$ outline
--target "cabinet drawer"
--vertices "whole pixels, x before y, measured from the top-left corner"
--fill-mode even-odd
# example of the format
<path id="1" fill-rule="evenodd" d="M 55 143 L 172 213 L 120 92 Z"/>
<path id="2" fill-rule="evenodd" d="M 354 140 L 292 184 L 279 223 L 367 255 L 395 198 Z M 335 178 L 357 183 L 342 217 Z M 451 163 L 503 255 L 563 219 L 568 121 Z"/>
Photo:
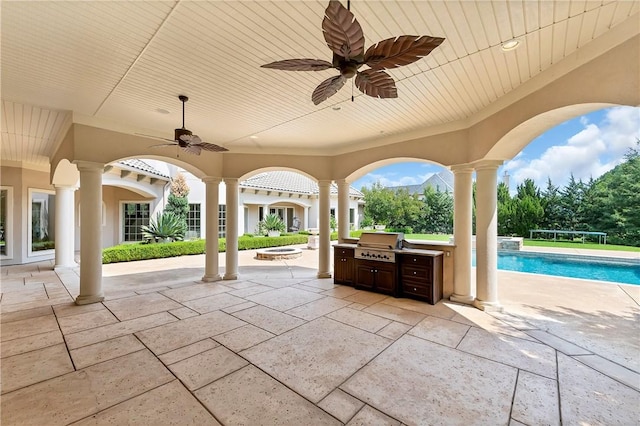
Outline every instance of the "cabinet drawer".
<path id="1" fill-rule="evenodd" d="M 430 301 L 432 297 L 432 286 L 421 282 L 406 280 L 404 280 L 402 284 L 402 290 L 403 294 L 411 295 L 419 297 L 428 299 Z"/>
<path id="2" fill-rule="evenodd" d="M 346 248 L 334 248 L 335 252 L 334 253 L 336 257 L 349 257 L 353 258 L 354 256 L 354 249 Z"/>
<path id="3" fill-rule="evenodd" d="M 428 256 L 419 256 L 406 254 L 402 256 L 402 264 L 406 266 L 411 266 L 409 265 L 426 267 L 432 265 L 432 258 Z"/>
<path id="4" fill-rule="evenodd" d="M 431 282 L 431 278 L 432 272 L 431 268 L 409 265 L 403 265 L 401 268 L 401 275 L 403 279 L 412 279 L 426 280 Z"/>

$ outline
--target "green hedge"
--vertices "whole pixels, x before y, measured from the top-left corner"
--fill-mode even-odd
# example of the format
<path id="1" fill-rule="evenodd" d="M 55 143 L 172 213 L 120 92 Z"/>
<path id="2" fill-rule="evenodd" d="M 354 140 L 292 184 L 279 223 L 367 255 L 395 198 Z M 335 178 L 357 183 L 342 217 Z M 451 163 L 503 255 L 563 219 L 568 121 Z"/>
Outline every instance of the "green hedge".
<path id="1" fill-rule="evenodd" d="M 205 240 L 180 241 L 165 243 L 154 243 L 148 244 L 144 243 L 124 244 L 104 249 L 102 254 L 103 264 L 160 258 L 174 257 L 179 256 L 201 254 L 205 253 Z M 238 246 L 239 250 L 248 250 L 291 245 L 306 244 L 308 239 L 308 234 L 293 234 L 283 235 L 279 237 L 256 237 L 249 235 L 243 235 L 238 240 Z M 223 238 L 218 239 L 219 247 L 219 252 L 226 252 L 226 240 Z M 351 231 L 351 237 L 359 237 L 361 231 Z M 331 240 L 337 240 L 337 233 L 331 233 Z"/>

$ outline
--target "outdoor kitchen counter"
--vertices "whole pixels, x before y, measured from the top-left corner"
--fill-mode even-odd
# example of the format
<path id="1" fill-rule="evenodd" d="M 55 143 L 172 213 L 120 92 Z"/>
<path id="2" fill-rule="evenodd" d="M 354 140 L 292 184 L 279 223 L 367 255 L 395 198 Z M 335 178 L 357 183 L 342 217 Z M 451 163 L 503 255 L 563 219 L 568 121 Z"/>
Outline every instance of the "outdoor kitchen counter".
<path id="1" fill-rule="evenodd" d="M 397 254 L 412 254 L 422 256 L 437 256 L 444 255 L 444 251 L 431 250 L 427 249 L 407 248 L 403 248 L 399 250 L 395 250 L 396 255 Z"/>

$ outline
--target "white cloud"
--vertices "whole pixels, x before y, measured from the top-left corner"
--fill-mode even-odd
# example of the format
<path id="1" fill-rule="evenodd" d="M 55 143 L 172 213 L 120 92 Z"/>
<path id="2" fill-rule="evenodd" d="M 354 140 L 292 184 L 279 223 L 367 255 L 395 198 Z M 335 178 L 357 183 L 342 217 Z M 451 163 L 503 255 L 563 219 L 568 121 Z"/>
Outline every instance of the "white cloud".
<path id="1" fill-rule="evenodd" d="M 513 185 L 517 185 L 528 178 L 533 179 L 539 187 L 545 188 L 548 176 L 556 186 L 565 186 L 572 172 L 576 179 L 588 180 L 592 177 L 597 178 L 620 163 L 628 149 L 635 146 L 636 142 L 640 137 L 640 108 L 624 107 L 616 107 L 607 110 L 605 118 L 598 124 L 590 123 L 586 117 L 581 117 L 580 122 L 584 127 L 581 131 L 568 138 L 565 143 L 550 147 L 538 158 L 527 160 L 520 154 L 505 164 L 504 168 L 511 172 Z"/>

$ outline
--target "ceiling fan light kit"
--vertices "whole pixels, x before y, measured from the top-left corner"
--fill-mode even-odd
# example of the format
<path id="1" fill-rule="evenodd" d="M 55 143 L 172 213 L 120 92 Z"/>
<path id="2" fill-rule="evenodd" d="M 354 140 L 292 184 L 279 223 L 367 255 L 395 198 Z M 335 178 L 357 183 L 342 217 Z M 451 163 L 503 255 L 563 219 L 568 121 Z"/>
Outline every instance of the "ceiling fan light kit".
<path id="1" fill-rule="evenodd" d="M 330 0 L 322 24 L 323 34 L 327 45 L 333 52 L 332 62 L 319 59 L 291 59 L 272 62 L 261 67 L 289 71 L 319 71 L 329 69 L 337 69 L 341 74 L 329 78 L 318 85 L 312 95 L 313 104 L 317 105 L 337 93 L 349 79 L 355 77 L 355 85 L 364 94 L 378 98 L 397 98 L 398 94 L 394 79 L 383 70 L 408 65 L 426 56 L 443 42 L 445 38 L 426 36 L 403 35 L 381 41 L 365 50 L 365 41 L 362 29 L 354 15 L 337 0 Z M 362 71 L 358 70 L 366 64 L 369 68 Z"/>

